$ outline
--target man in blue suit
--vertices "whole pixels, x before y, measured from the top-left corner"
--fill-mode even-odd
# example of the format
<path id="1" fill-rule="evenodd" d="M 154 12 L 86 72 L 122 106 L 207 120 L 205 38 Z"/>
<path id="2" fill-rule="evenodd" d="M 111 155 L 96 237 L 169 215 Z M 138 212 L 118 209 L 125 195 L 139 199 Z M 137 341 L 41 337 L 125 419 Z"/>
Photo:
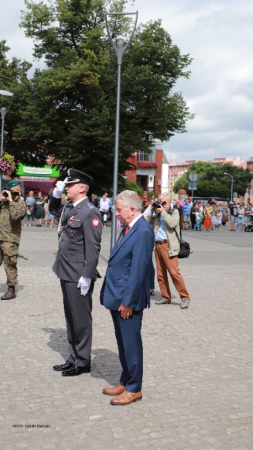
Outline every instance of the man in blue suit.
<path id="1" fill-rule="evenodd" d="M 150 295 L 149 274 L 151 257 L 154 245 L 154 233 L 152 228 L 143 217 L 141 213 L 142 201 L 136 192 L 127 190 L 119 194 L 115 199 L 116 214 L 125 226 L 111 252 L 108 262 L 108 266 L 100 296 L 102 304 L 111 311 L 119 353 L 119 357 L 122 367 L 122 371 L 119 386 L 104 388 L 103 394 L 115 396 L 110 403 L 114 405 L 125 405 L 142 399 L 143 353 L 141 331 L 143 309 L 150 306 Z"/>

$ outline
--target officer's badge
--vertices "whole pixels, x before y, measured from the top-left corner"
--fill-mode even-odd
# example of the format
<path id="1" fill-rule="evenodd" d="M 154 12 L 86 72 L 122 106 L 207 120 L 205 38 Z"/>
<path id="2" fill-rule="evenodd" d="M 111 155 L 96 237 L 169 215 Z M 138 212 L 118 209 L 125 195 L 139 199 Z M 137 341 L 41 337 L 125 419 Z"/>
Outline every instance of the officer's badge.
<path id="1" fill-rule="evenodd" d="M 76 219 L 74 214 L 73 216 L 71 216 L 69 220 L 72 221 L 76 222 L 80 222 L 81 220 L 80 219 Z"/>
<path id="2" fill-rule="evenodd" d="M 99 219 L 92 219 L 92 223 L 94 227 L 100 226 L 99 225 Z"/>

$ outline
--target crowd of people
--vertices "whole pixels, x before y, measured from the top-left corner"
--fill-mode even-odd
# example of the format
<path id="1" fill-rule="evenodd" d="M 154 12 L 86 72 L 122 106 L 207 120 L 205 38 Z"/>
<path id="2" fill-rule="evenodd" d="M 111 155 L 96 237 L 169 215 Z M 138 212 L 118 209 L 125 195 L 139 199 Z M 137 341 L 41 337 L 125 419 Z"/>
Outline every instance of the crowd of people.
<path id="1" fill-rule="evenodd" d="M 250 202 L 246 205 L 243 204 L 245 203 L 240 203 L 230 202 L 229 209 L 229 213 L 230 231 L 240 231 L 244 232 L 245 230 L 245 226 L 246 226 L 250 223 L 251 219 L 251 215 L 253 214 L 253 206 Z"/>
<path id="2" fill-rule="evenodd" d="M 178 209 L 180 220 L 180 230 L 209 231 L 220 231 L 223 220 L 224 203 L 216 202 L 214 198 L 210 199 L 206 204 L 198 200 L 193 200 L 189 197 L 183 198 L 183 195 L 179 195 L 177 200 L 171 202 L 171 209 Z M 36 219 L 36 226 L 40 228 L 43 224 L 52 228 L 55 221 L 58 225 L 59 215 L 54 215 L 49 211 L 48 206 L 53 189 L 51 189 L 49 193 L 43 197 L 41 191 L 35 195 L 31 190 L 25 200 L 27 207 L 27 211 L 24 220 L 24 226 L 31 226 L 32 222 Z M 245 205 L 242 203 L 230 202 L 227 209 L 226 221 L 229 225 L 231 231 L 245 231 L 245 227 L 249 222 L 250 218 L 249 214 L 253 214 L 253 205 L 249 203 Z M 108 222 L 111 218 L 112 212 L 114 208 L 114 203 L 112 198 L 108 196 L 108 193 L 104 193 L 100 198 L 95 194 L 91 194 L 90 201 L 95 207 L 99 209 L 102 219 L 102 227 L 106 227 Z M 143 192 L 140 196 L 143 202 L 143 211 L 146 210 L 144 214 L 146 216 L 148 212 L 147 207 L 152 205 L 152 203 L 158 199 L 154 194 L 151 195 L 147 192 Z M 62 204 L 66 203 L 68 199 L 65 191 L 62 195 Z M 121 229 L 122 225 L 118 216 L 116 222 L 117 229 Z"/>
<path id="3" fill-rule="evenodd" d="M 49 228 L 53 228 L 54 221 L 58 222 L 59 216 L 52 214 L 49 210 L 49 205 L 50 197 L 52 193 L 53 189 L 51 189 L 47 195 L 43 195 L 40 191 L 36 194 L 31 190 L 28 195 L 25 199 L 25 203 L 27 207 L 26 213 L 24 219 L 24 226 L 31 226 L 33 221 L 36 220 L 36 226 L 41 227 L 43 223 L 46 227 L 49 223 Z M 63 192 L 61 200 L 62 204 L 66 204 L 67 200 L 66 192 Z"/>
<path id="4" fill-rule="evenodd" d="M 237 231 L 245 231 L 245 226 L 250 222 L 250 214 L 253 214 L 253 206 L 250 202 L 246 205 L 243 203 L 230 202 L 227 206 L 220 202 L 216 202 L 214 198 L 210 199 L 205 205 L 200 200 L 192 200 L 190 196 L 183 200 L 183 196 L 179 196 L 179 199 L 173 203 L 173 207 L 178 208 L 180 216 L 180 223 L 181 229 L 190 229 L 198 231 L 202 231 L 202 227 L 206 231 L 219 231 L 223 222 L 223 212 L 225 208 L 227 214 L 225 216 L 224 223 L 228 223 L 231 231 L 235 231 L 235 226 Z"/>
<path id="5" fill-rule="evenodd" d="M 184 201 L 182 199 L 174 202 L 174 207 L 178 207 L 181 219 L 181 228 L 185 230 L 190 229 L 201 232 L 202 228 L 206 231 L 213 231 L 221 229 L 222 219 L 222 205 L 216 203 L 214 199 L 210 199 L 204 206 L 200 200 L 194 200 L 192 201 L 191 197 L 187 197 Z"/>

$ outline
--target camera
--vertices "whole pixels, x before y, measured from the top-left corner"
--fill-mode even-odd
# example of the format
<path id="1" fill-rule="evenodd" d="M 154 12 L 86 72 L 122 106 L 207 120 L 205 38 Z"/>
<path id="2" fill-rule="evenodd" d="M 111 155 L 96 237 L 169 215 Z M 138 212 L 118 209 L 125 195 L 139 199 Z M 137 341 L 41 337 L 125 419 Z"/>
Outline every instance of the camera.
<path id="1" fill-rule="evenodd" d="M 160 200 L 156 201 L 152 204 L 152 210 L 154 211 L 159 208 L 163 206 L 164 206 L 165 202 L 159 201 Z"/>
<path id="2" fill-rule="evenodd" d="M 4 191 L 8 191 L 12 193 L 11 194 L 12 196 L 16 196 L 20 194 L 19 193 L 15 191 L 10 190 L 12 189 L 7 188 L 5 189 L 4 190 Z M 7 198 L 8 196 L 7 192 L 3 192 L 2 195 Z"/>

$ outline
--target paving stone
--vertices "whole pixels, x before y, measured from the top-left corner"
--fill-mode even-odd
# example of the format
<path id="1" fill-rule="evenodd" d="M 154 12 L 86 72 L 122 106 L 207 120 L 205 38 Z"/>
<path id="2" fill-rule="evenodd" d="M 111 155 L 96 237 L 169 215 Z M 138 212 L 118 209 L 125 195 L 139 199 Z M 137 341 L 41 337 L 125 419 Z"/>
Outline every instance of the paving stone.
<path id="1" fill-rule="evenodd" d="M 251 233 L 230 233 L 226 226 L 218 233 L 202 233 L 184 232 L 184 238 L 190 242 L 193 253 L 188 259 L 180 261 L 180 269 L 192 299 L 188 310 L 180 310 L 180 297 L 172 285 L 172 304 L 158 306 L 154 302 L 161 297 L 156 283 L 156 296 L 151 298 L 151 309 L 144 312 L 143 328 L 144 362 L 143 401 L 124 407 L 114 407 L 109 404 L 110 398 L 101 394 L 103 387 L 118 383 L 120 375 L 117 346 L 110 314 L 99 303 L 99 293 L 103 279 L 96 281 L 93 297 L 93 326 L 92 373 L 67 380 L 51 369 L 53 365 L 64 361 L 67 356 L 67 340 L 60 285 L 51 269 L 57 249 L 57 229 L 26 227 L 22 232 L 20 251 L 29 261 L 19 260 L 19 284 L 17 299 L 7 302 L 0 302 L 0 337 L 1 357 L 0 392 L 1 450 L 25 449 L 30 450 L 131 450 L 135 449 L 170 450 L 253 450 L 253 411 L 252 286 L 253 239 Z M 104 276 L 110 245 L 110 227 L 103 230 L 102 250 L 98 270 Z M 5 271 L 0 267 L 0 290 L 5 291 Z"/>

